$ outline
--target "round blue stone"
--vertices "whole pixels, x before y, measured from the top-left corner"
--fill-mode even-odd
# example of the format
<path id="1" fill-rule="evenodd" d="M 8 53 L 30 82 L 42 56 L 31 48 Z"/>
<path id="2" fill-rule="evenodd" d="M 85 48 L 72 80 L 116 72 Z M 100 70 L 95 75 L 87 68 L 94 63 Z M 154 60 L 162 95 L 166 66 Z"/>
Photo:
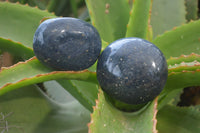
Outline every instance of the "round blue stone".
<path id="1" fill-rule="evenodd" d="M 154 99 L 163 89 L 167 79 L 168 75 L 168 70 L 166 60 L 164 56 L 160 50 L 153 44 L 143 39 L 130 37 L 132 38 L 126 38 L 118 40 L 110 44 L 102 53 L 98 60 L 97 69 L 97 78 L 102 89 L 111 97 L 122 102 L 129 104 L 141 104 L 146 103 Z"/>
<path id="2" fill-rule="evenodd" d="M 88 23 L 76 18 L 64 17 L 66 18 L 59 18 L 49 19 L 40 24 L 40 25 L 36 31 L 34 37 L 33 42 L 33 46 L 34 52 L 39 61 L 40 61 L 47 66 L 52 68 L 56 70 L 65 70 L 69 71 L 74 70 L 74 71 L 83 70 L 89 67 L 95 63 L 97 59 L 100 54 L 101 48 L 101 39 L 98 32 L 97 31 L 93 26 Z"/>

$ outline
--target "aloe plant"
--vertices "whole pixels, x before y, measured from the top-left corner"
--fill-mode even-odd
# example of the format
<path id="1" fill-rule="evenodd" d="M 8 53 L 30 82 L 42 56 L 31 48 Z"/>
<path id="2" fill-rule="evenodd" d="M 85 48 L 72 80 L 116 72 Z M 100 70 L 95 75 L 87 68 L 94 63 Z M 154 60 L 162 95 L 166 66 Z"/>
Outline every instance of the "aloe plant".
<path id="1" fill-rule="evenodd" d="M 31 7 L 28 5 L 22 5 L 18 3 L 0 2 L 0 49 L 3 56 L 5 52 L 9 52 L 12 56 L 13 65 L 9 67 L 2 67 L 0 71 L 0 133 L 83 133 L 87 132 L 94 133 L 151 133 L 166 133 L 170 132 L 183 133 L 195 133 L 200 132 L 200 105 L 185 107 L 177 106 L 184 88 L 192 86 L 200 86 L 200 67 L 199 63 L 200 59 L 200 48 L 199 44 L 200 30 L 200 20 L 198 20 L 197 7 L 197 0 L 153 0 L 136 0 L 132 1 L 126 0 L 87 0 L 85 1 L 90 17 L 90 23 L 98 29 L 102 40 L 103 50 L 107 45 L 120 38 L 127 37 L 137 37 L 145 39 L 152 42 L 163 52 L 168 64 L 168 79 L 164 89 L 158 97 L 138 111 L 130 112 L 123 112 L 112 105 L 107 97 L 100 88 L 96 76 L 96 64 L 87 70 L 79 71 L 54 71 L 41 64 L 35 56 L 32 47 L 33 35 L 42 20 L 58 17 L 46 10 L 41 10 L 36 7 Z M 44 6 L 51 11 L 55 11 L 53 1 Z M 77 15 L 77 3 L 72 3 L 72 9 Z M 1 62 L 6 61 L 1 59 Z"/>

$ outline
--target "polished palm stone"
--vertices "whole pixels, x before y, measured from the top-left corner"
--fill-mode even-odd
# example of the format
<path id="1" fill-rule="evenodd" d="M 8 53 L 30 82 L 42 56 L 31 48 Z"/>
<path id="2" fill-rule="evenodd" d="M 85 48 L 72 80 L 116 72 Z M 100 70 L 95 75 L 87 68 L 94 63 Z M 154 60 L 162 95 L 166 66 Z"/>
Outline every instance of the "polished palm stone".
<path id="1" fill-rule="evenodd" d="M 69 71 L 74 70 L 74 71 L 83 70 L 89 67 L 95 63 L 97 59 L 100 54 L 101 48 L 101 39 L 98 32 L 93 26 L 88 23 L 76 18 L 65 17 L 63 18 L 57 18 L 49 19 L 40 24 L 34 35 L 33 44 L 34 53 L 39 60 L 41 62 L 47 66 L 52 68 L 56 70 L 65 70 Z"/>
<path id="2" fill-rule="evenodd" d="M 128 104 L 140 104 L 147 103 L 152 100 L 159 95 L 163 88 L 166 82 L 168 74 L 168 70 L 166 60 L 164 56 L 160 50 L 153 44 L 145 40 L 138 38 L 130 37 L 132 38 L 124 38 L 116 41 L 110 44 L 102 53 L 98 60 L 97 69 L 97 78 L 101 87 L 104 91 L 106 93 L 112 98 Z"/>

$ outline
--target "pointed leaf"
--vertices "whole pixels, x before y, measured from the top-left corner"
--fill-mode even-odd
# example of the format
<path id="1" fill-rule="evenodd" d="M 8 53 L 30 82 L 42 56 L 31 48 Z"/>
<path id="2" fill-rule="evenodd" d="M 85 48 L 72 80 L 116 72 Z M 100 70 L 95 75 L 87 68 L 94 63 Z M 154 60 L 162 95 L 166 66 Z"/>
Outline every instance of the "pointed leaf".
<path id="1" fill-rule="evenodd" d="M 161 93 L 158 101 L 158 110 L 159 110 L 167 104 L 172 105 L 177 105 L 177 104 L 180 100 L 180 95 L 182 94 L 183 90 L 183 88 L 179 88 L 179 89 L 177 88 L 173 90 L 165 88 L 164 92 L 165 92 L 165 95 L 163 95 L 163 93 Z M 168 91 L 169 90 L 171 91 Z"/>
<path id="2" fill-rule="evenodd" d="M 159 111 L 157 116 L 158 120 L 158 131 L 164 133 L 169 133 L 173 132 L 178 133 L 196 133 L 200 132 L 200 111 L 195 109 L 194 107 L 181 107 L 169 106 L 170 105 L 166 106 Z"/>
<path id="3" fill-rule="evenodd" d="M 184 72 L 184 70 L 181 72 L 177 72 L 171 73 L 168 75 L 168 79 L 165 87 L 171 90 L 179 88 L 182 88 L 190 86 L 199 86 L 200 84 L 199 79 L 200 81 L 200 72 L 198 68 L 197 70 L 193 71 L 189 71 L 185 70 Z"/>
<path id="4" fill-rule="evenodd" d="M 188 63 L 186 63 L 176 64 L 173 66 L 169 66 L 167 83 L 166 84 L 164 89 L 160 95 L 159 102 L 158 110 L 159 109 L 161 108 L 170 101 L 170 97 L 172 99 L 178 96 L 184 87 L 185 88 L 189 86 L 200 86 L 200 81 L 199 83 L 200 77 L 200 63 L 196 61 Z M 191 56 L 185 56 L 184 58 L 186 57 L 191 58 Z"/>
<path id="5" fill-rule="evenodd" d="M 30 58 L 34 56 L 33 50 L 31 48 L 27 47 L 20 43 L 15 42 L 11 40 L 2 38 L 0 36 L 0 48 L 3 52 L 4 51 L 8 52 L 17 57 L 22 57 L 20 58 L 26 59 Z"/>
<path id="6" fill-rule="evenodd" d="M 151 24 L 153 28 L 153 31 L 154 37 L 163 33 L 166 31 L 171 30 L 173 27 L 178 26 L 186 22 L 185 15 L 186 15 L 185 6 L 185 1 L 183 0 L 153 0 L 152 12 L 151 19 Z"/>
<path id="7" fill-rule="evenodd" d="M 40 23 L 40 20 L 44 18 L 45 17 L 54 17 L 56 16 L 45 11 L 39 10 L 38 8 L 34 8 L 26 5 L 22 5 L 15 3 L 4 2 L 0 2 L 0 37 L 2 37 L 6 39 L 10 39 L 14 41 L 19 42 L 26 46 L 31 48 L 32 46 L 32 44 L 33 36 L 36 30 Z"/>
<path id="8" fill-rule="evenodd" d="M 199 39 L 200 35 L 200 20 L 196 21 L 194 21 L 176 28 L 175 29 L 165 33 L 163 35 L 159 36 L 153 40 L 153 43 L 159 47 L 160 49 L 164 54 L 166 58 L 167 59 L 171 57 L 177 57 L 183 54 L 186 55 L 188 55 L 192 53 L 200 54 L 200 43 Z"/>
<path id="9" fill-rule="evenodd" d="M 92 21 L 92 24 L 96 27 L 99 32 L 102 39 L 110 43 L 120 38 L 123 38 L 125 35 L 126 30 L 126 26 L 128 22 L 129 16 L 129 9 L 130 9 L 127 1 L 125 0 L 86 0 L 87 7 L 89 11 L 90 16 Z M 119 8 L 120 6 L 120 10 Z"/>
<path id="10" fill-rule="evenodd" d="M 33 84 L 51 80 L 60 79 L 72 79 L 88 81 L 90 82 L 97 83 L 96 78 L 96 73 L 87 71 L 88 70 L 75 72 L 73 71 L 53 71 L 50 69 L 41 64 L 34 56 L 33 58 L 25 62 L 22 62 L 8 68 L 3 68 L 0 73 L 0 95 L 2 95 L 12 90 L 25 86 Z M 79 88 L 76 87 L 76 89 L 66 88 L 70 93 L 74 96 L 84 105 L 89 109 L 92 111 L 91 107 L 92 107 L 91 103 L 87 101 L 94 101 L 94 99 L 90 99 L 90 97 L 86 97 L 85 95 L 80 92 Z M 95 91 L 85 90 L 88 93 L 95 93 Z M 67 85 L 64 83 L 63 83 L 63 84 Z M 89 94 L 92 95 L 94 94 Z"/>
<path id="11" fill-rule="evenodd" d="M 150 16 L 150 9 L 151 11 L 152 1 L 150 0 L 135 0 L 133 3 L 132 10 L 130 12 L 130 16 L 129 21 L 127 27 L 126 37 L 137 37 L 141 38 L 146 39 L 147 32 Z"/>
<path id="12" fill-rule="evenodd" d="M 200 55 L 193 53 L 189 54 L 191 55 L 182 55 L 178 57 L 171 57 L 167 60 L 167 64 L 170 65 L 180 64 L 184 62 L 194 62 L 195 61 L 200 62 Z"/>
<path id="13" fill-rule="evenodd" d="M 60 104 L 64 104 L 66 103 L 74 100 L 73 96 L 67 91 L 57 82 L 54 80 L 50 81 L 47 81 L 43 83 L 43 89 L 46 91 L 44 91 L 48 96 L 49 98 L 54 100 L 55 102 Z"/>
<path id="14" fill-rule="evenodd" d="M 84 82 L 77 81 L 73 81 L 62 79 L 56 81 L 58 82 L 58 83 L 72 95 L 85 107 L 91 112 L 93 112 L 93 110 L 92 106 L 96 105 L 94 104 L 96 98 L 97 100 L 97 95 L 98 89 L 96 85 L 96 84 Z"/>
<path id="15" fill-rule="evenodd" d="M 103 93 L 100 89 L 99 97 L 96 103 L 96 108 L 95 106 L 94 111 L 91 117 L 91 121 L 89 125 L 89 132 L 92 133 L 113 133 L 111 132 L 120 133 L 133 133 L 131 132 L 140 133 L 148 133 L 152 132 L 153 133 L 157 133 L 156 128 L 157 119 L 156 121 L 157 105 L 157 99 L 150 104 L 146 105 L 143 109 L 137 112 L 130 113 L 121 111 L 112 106 L 105 98 Z"/>
<path id="16" fill-rule="evenodd" d="M 15 90 L 0 97 L 0 117 L 1 121 L 0 126 L 0 132 L 6 132 L 8 128 L 9 133 L 47 133 L 83 133 L 87 133 L 87 124 L 90 118 L 88 109 L 87 110 L 76 101 L 70 101 L 64 105 L 59 104 L 55 104 L 54 101 L 46 99 L 46 96 L 42 95 L 40 91 L 36 87 L 32 86 L 28 86 L 20 89 Z M 5 126 L 7 122 L 7 128 Z M 5 117 L 3 120 L 3 116 Z"/>

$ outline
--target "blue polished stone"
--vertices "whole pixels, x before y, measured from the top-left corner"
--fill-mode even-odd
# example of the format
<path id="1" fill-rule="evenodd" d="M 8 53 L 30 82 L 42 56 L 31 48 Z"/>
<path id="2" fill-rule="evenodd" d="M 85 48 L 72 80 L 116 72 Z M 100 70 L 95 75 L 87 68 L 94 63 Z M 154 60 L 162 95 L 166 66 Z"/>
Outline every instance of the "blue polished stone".
<path id="1" fill-rule="evenodd" d="M 165 58 L 160 50 L 153 44 L 145 40 L 139 38 L 135 38 L 131 37 L 132 38 L 126 38 L 118 40 L 110 44 L 102 53 L 98 60 L 97 69 L 97 78 L 102 89 L 111 97 L 122 102 L 130 104 L 141 104 L 146 103 L 154 99 L 162 90 L 166 82 L 168 74 L 168 70 L 167 65 Z"/>
<path id="2" fill-rule="evenodd" d="M 74 18 L 67 17 L 65 18 L 59 18 L 49 19 L 40 24 L 40 25 L 36 31 L 34 37 L 33 42 L 33 46 L 34 52 L 36 56 L 43 64 L 56 70 L 68 70 L 68 71 L 72 70 L 76 71 L 79 70 L 83 70 L 89 67 L 95 63 L 97 59 L 100 54 L 101 48 L 101 39 L 98 32 L 97 31 L 93 26 L 88 23 L 78 19 Z"/>

